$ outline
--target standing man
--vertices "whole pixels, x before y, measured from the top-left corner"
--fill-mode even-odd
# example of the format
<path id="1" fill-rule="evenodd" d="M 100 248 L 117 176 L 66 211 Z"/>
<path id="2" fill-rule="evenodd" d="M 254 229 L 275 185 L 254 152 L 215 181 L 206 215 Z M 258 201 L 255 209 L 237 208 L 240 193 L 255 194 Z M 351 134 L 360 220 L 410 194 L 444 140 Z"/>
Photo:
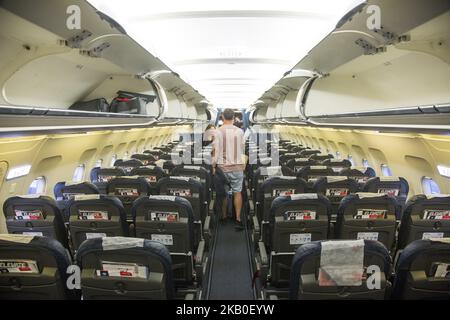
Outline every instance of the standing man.
<path id="1" fill-rule="evenodd" d="M 224 110 L 222 115 L 223 125 L 216 130 L 216 135 L 213 144 L 213 159 L 212 164 L 213 170 L 213 174 L 219 176 L 224 177 L 225 192 L 227 193 L 230 188 L 233 193 L 234 199 L 234 205 L 236 212 L 236 230 L 243 230 L 244 228 L 241 218 L 242 205 L 242 190 L 245 166 L 244 149 L 244 135 L 242 130 L 233 125 L 234 121 L 234 110 L 228 108 Z M 225 194 L 222 205 L 222 216 L 221 220 L 225 221 L 227 214 L 227 198 Z M 223 197 L 224 195 L 219 195 Z"/>

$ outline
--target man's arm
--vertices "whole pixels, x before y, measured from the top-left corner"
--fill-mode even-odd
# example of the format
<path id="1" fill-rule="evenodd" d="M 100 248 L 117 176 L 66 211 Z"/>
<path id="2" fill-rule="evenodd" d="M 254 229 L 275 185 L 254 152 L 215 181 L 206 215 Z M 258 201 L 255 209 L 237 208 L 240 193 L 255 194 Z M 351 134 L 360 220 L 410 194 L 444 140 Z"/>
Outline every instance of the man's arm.
<path id="1" fill-rule="evenodd" d="M 219 145 L 220 135 L 216 130 L 214 139 L 212 143 L 211 161 L 212 171 L 213 176 L 215 173 L 216 168 L 218 160 L 219 152 Z"/>

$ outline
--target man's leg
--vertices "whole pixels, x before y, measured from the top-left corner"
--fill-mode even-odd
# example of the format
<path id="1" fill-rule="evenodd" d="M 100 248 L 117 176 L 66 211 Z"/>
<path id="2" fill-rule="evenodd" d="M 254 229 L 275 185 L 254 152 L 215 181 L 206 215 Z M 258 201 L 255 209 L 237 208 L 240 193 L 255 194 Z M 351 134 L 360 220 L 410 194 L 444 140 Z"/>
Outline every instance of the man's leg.
<path id="1" fill-rule="evenodd" d="M 236 173 L 235 174 L 235 178 L 233 182 L 233 187 L 234 203 L 236 214 L 236 230 L 240 231 L 244 229 L 244 226 L 241 220 L 242 209 L 243 203 L 242 193 L 243 177 L 243 172 L 238 172 Z"/>
<path id="2" fill-rule="evenodd" d="M 239 223 L 241 220 L 242 200 L 242 193 L 240 192 L 235 192 L 234 195 L 234 203 L 236 214 L 236 219 Z"/>
<path id="3" fill-rule="evenodd" d="M 227 213 L 228 209 L 227 204 L 228 204 L 227 200 L 227 196 L 226 195 L 223 199 L 222 206 L 222 219 L 226 219 L 227 217 Z"/>

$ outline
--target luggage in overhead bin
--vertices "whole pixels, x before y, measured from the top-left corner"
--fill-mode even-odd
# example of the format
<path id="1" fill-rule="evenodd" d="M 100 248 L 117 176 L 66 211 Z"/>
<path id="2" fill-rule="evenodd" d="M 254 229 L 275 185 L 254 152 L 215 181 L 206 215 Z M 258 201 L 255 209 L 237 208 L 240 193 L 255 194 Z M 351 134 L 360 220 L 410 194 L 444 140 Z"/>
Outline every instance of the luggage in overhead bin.
<path id="1" fill-rule="evenodd" d="M 155 100 L 156 96 L 142 94 L 130 92 L 120 91 L 116 93 L 119 95 L 112 100 L 110 107 L 110 112 L 114 113 L 131 114 L 141 114 L 143 115 L 148 114 L 147 109 L 147 104 Z"/>
<path id="2" fill-rule="evenodd" d="M 109 107 L 110 109 L 108 102 L 103 98 L 98 98 L 100 99 L 96 99 L 88 101 L 83 101 L 77 102 L 70 106 L 68 110 L 86 111 L 95 112 L 109 112 Z"/>

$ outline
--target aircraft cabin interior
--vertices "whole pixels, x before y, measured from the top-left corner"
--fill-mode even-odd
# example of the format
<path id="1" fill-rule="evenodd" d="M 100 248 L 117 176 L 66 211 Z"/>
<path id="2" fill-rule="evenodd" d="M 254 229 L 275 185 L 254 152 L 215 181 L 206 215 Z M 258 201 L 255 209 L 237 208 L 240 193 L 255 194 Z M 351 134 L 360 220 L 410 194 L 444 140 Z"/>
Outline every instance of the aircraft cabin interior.
<path id="1" fill-rule="evenodd" d="M 180 300 L 188 307 L 188 300 L 258 300 L 262 303 L 283 300 L 450 300 L 450 0 L 305 0 L 253 1 L 25 0 L 0 0 L 0 296 L 0 300 Z"/>

